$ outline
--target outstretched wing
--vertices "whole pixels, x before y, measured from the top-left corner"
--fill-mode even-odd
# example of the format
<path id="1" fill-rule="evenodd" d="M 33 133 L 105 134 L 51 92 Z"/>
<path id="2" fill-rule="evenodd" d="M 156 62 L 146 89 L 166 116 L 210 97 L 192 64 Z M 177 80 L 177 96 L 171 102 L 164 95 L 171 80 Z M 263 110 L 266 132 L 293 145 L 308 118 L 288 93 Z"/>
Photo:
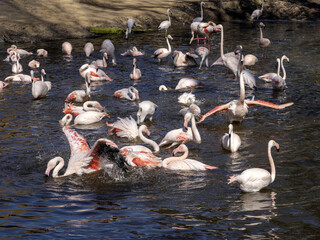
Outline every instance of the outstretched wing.
<path id="1" fill-rule="evenodd" d="M 206 113 L 202 115 L 200 119 L 197 123 L 200 123 L 206 119 L 206 118 L 215 113 L 226 110 L 229 108 L 230 104 L 230 103 L 222 105 L 221 105 L 214 108 Z"/>
<path id="2" fill-rule="evenodd" d="M 110 140 L 105 138 L 102 138 L 97 140 L 91 149 L 89 156 L 92 157 L 91 161 L 88 163 L 87 168 L 98 170 L 103 166 L 109 165 L 110 163 L 115 164 L 122 170 L 125 172 L 128 170 L 127 165 L 125 159 L 121 154 L 118 147 L 114 142 Z"/>
<path id="3" fill-rule="evenodd" d="M 63 131 L 68 140 L 70 147 L 71 153 L 71 157 L 75 154 L 81 152 L 89 152 L 90 150 L 90 148 L 86 140 L 82 135 L 77 133 L 73 128 L 72 130 L 69 126 L 65 126 L 64 128 L 63 126 Z"/>
<path id="4" fill-rule="evenodd" d="M 291 102 L 287 103 L 278 105 L 273 103 L 260 100 L 254 100 L 256 101 L 249 100 L 245 100 L 246 104 L 249 106 L 258 105 L 272 108 L 277 109 L 282 109 L 293 105 L 295 103 Z"/>

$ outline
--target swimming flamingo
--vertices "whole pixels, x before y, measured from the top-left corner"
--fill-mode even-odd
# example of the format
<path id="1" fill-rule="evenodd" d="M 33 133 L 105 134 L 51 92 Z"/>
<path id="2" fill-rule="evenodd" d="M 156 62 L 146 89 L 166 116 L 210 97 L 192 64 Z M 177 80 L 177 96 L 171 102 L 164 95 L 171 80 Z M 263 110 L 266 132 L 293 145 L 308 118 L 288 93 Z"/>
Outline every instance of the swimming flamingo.
<path id="1" fill-rule="evenodd" d="M 204 82 L 203 84 L 202 82 L 195 79 L 189 78 L 184 78 L 180 79 L 176 87 L 175 86 L 175 90 L 190 89 L 192 89 L 200 86 L 204 86 Z"/>
<path id="2" fill-rule="evenodd" d="M 280 72 L 278 69 L 277 75 L 272 78 L 273 85 L 273 89 L 282 91 L 283 90 L 287 87 L 286 84 L 286 72 L 283 64 L 283 60 L 287 60 L 289 63 L 289 58 L 284 55 L 283 55 L 281 59 L 281 66 L 283 73 L 283 77 L 280 76 Z M 278 66 L 280 62 L 280 61 L 279 57 L 278 59 L 277 57 Z"/>
<path id="3" fill-rule="evenodd" d="M 188 155 L 189 152 L 187 146 L 184 144 L 182 144 L 172 152 L 175 156 L 178 152 L 183 152 L 183 155 L 179 157 L 171 157 L 167 158 L 162 161 L 162 167 L 167 169 L 174 170 L 182 170 L 180 171 L 191 170 L 202 171 L 212 169 L 217 169 L 218 167 L 207 165 L 200 162 L 196 160 L 191 159 L 187 159 Z"/>
<path id="4" fill-rule="evenodd" d="M 37 49 L 37 56 L 41 56 L 46 57 L 48 56 L 48 52 L 44 49 Z"/>
<path id="5" fill-rule="evenodd" d="M 94 47 L 92 43 L 91 42 L 87 42 L 84 47 L 84 50 L 86 57 L 89 57 L 92 53 L 94 51 Z"/>
<path id="6" fill-rule="evenodd" d="M 104 109 L 98 101 L 85 101 L 87 102 L 83 103 L 83 106 L 76 106 L 71 103 L 67 104 L 65 104 L 65 108 L 63 109 L 63 113 L 66 114 L 70 113 L 71 114 L 75 116 L 88 111 L 92 111 L 103 112 L 104 110 Z"/>
<path id="7" fill-rule="evenodd" d="M 72 46 L 70 42 L 63 42 L 62 45 L 62 52 L 67 55 L 70 56 L 71 56 L 72 50 Z"/>
<path id="8" fill-rule="evenodd" d="M 126 23 L 127 28 L 126 30 L 126 34 L 125 32 L 126 36 L 126 38 L 127 40 L 130 33 L 131 33 L 132 29 L 135 25 L 135 21 L 132 19 L 128 19 Z"/>
<path id="9" fill-rule="evenodd" d="M 164 48 L 160 48 L 156 50 L 152 56 L 153 58 L 157 58 L 160 64 L 161 60 L 161 59 L 165 58 L 170 55 L 172 51 L 171 46 L 169 40 L 169 39 L 172 40 L 174 39 L 170 36 L 172 35 L 168 35 L 166 38 L 167 46 L 168 44 L 168 49 Z"/>
<path id="10" fill-rule="evenodd" d="M 48 177 L 53 169 L 52 177 L 55 178 L 68 176 L 74 174 L 81 175 L 90 173 L 101 169 L 103 164 L 107 163 L 112 163 L 113 167 L 115 163 L 122 171 L 127 171 L 127 165 L 124 158 L 120 153 L 117 145 L 113 142 L 105 138 L 98 139 L 94 144 L 91 149 L 83 136 L 72 129 L 68 126 L 69 122 L 63 127 L 63 131 L 68 141 L 70 146 L 71 154 L 66 171 L 63 175 L 59 175 L 59 172 L 63 167 L 65 163 L 64 159 L 60 157 L 56 157 L 52 159 L 48 162 L 47 167 L 45 173 Z M 109 167 L 109 164 L 105 165 Z"/>
<path id="11" fill-rule="evenodd" d="M 40 67 L 40 62 L 39 62 L 35 60 L 31 60 L 28 64 L 29 67 L 35 69 Z"/>
<path id="12" fill-rule="evenodd" d="M 236 152 L 239 148 L 241 144 L 241 141 L 240 136 L 233 132 L 233 125 L 231 124 L 229 124 L 228 129 L 229 127 L 229 132 L 224 134 L 224 135 L 221 139 L 221 144 L 222 148 L 223 148 L 227 150 L 232 152 Z"/>
<path id="13" fill-rule="evenodd" d="M 163 20 L 160 24 L 158 28 L 159 31 L 165 29 L 165 36 L 167 36 L 167 31 L 170 26 L 171 26 L 171 22 L 170 13 L 172 14 L 172 11 L 169 9 L 167 9 L 167 15 L 169 20 L 164 21 Z"/>
<path id="14" fill-rule="evenodd" d="M 47 81 L 44 81 L 44 77 L 46 76 L 45 70 L 43 68 L 41 71 L 41 81 L 37 80 L 39 79 L 34 78 L 34 73 L 32 69 L 30 72 L 30 73 L 32 81 L 32 94 L 34 99 L 36 99 L 46 97 L 48 92 L 51 88 L 51 82 Z"/>
<path id="15" fill-rule="evenodd" d="M 84 112 L 76 116 L 74 120 L 74 124 L 72 125 L 87 125 L 99 122 L 105 117 L 107 116 L 109 119 L 110 117 L 107 113 L 94 111 L 86 111 L 88 112 Z M 73 115 L 68 113 L 65 116 L 61 121 L 60 119 L 60 125 L 65 125 L 67 121 L 69 121 L 71 122 L 73 118 Z"/>
<path id="16" fill-rule="evenodd" d="M 125 88 L 115 91 L 113 95 L 116 98 L 120 98 L 125 99 L 131 101 L 139 100 L 139 91 L 135 88 L 132 86 L 128 87 L 130 88 Z"/>
<path id="17" fill-rule="evenodd" d="M 192 54 L 188 52 L 185 54 L 181 51 L 179 51 L 175 50 L 173 54 L 174 59 L 173 62 L 176 67 L 182 67 L 193 66 L 197 65 L 195 58 L 198 58 L 198 56 L 194 54 Z"/>
<path id="18" fill-rule="evenodd" d="M 112 60 L 112 62 L 115 66 L 116 62 L 115 55 L 115 48 L 111 40 L 109 39 L 105 39 L 101 45 L 101 50 L 99 51 L 103 53 L 105 52 L 109 55 L 107 56 L 111 56 Z"/>
<path id="19" fill-rule="evenodd" d="M 200 120 L 197 122 L 199 123 L 203 121 L 209 116 L 215 113 L 222 111 L 226 111 L 226 116 L 228 119 L 229 123 L 236 122 L 242 122 L 248 112 L 248 107 L 254 105 L 258 105 L 272 108 L 277 109 L 282 109 L 293 105 L 294 103 L 292 102 L 279 105 L 264 101 L 259 100 L 253 101 L 255 100 L 245 100 L 245 89 L 243 76 L 244 72 L 241 72 L 240 77 L 240 96 L 239 100 L 234 100 L 228 103 L 214 108 L 208 112 L 201 116 Z"/>
<path id="20" fill-rule="evenodd" d="M 240 189 L 245 192 L 256 192 L 261 190 L 261 189 L 266 187 L 274 181 L 276 176 L 276 171 L 274 161 L 272 157 L 271 151 L 272 147 L 276 147 L 276 148 L 278 152 L 280 148 L 278 143 L 273 140 L 270 140 L 268 144 L 268 156 L 271 169 L 271 173 L 264 169 L 260 168 L 251 168 L 244 171 L 239 175 L 235 175 L 230 178 L 228 184 L 232 183 L 233 182 L 238 182 L 240 185 Z"/>
<path id="21" fill-rule="evenodd" d="M 131 73 L 130 74 L 130 79 L 135 80 L 137 80 L 141 78 L 141 72 L 139 68 L 137 68 L 136 62 L 136 58 L 133 58 L 133 69 Z"/>
<path id="22" fill-rule="evenodd" d="M 283 64 L 283 60 L 286 58 L 287 61 L 289 61 L 289 57 L 288 59 L 284 54 L 281 58 L 281 62 L 278 62 L 277 60 L 278 65 L 277 66 L 277 73 L 267 73 L 260 76 L 257 78 L 261 79 L 266 82 L 272 82 L 272 79 L 278 75 L 279 74 L 280 76 L 280 66 L 281 68 L 283 67 L 284 69 Z"/>
<path id="23" fill-rule="evenodd" d="M 7 53 L 11 52 L 9 51 L 14 51 L 20 55 L 21 57 L 26 56 L 32 55 L 34 53 L 30 52 L 29 52 L 23 49 L 18 49 L 16 45 L 11 45 L 11 47 L 7 49 Z"/>
<path id="24" fill-rule="evenodd" d="M 271 44 L 270 40 L 267 38 L 263 38 L 263 34 L 262 30 L 263 26 L 265 29 L 265 26 L 261 21 L 259 25 L 260 32 L 259 47 L 263 48 L 264 50 L 265 48 L 264 53 L 266 59 L 267 55 L 267 51 L 266 48 Z"/>
<path id="25" fill-rule="evenodd" d="M 90 99 L 90 88 L 89 79 L 90 73 L 87 73 L 85 76 L 85 80 L 86 90 L 77 90 L 73 91 L 69 94 L 65 100 L 67 102 L 76 102 L 81 103 L 79 102 L 84 102 Z"/>
<path id="26" fill-rule="evenodd" d="M 137 123 L 130 115 L 130 118 L 126 117 L 127 118 L 122 118 L 118 117 L 118 119 L 116 122 L 109 124 L 111 123 L 106 122 L 106 125 L 110 127 L 110 128 L 108 131 L 109 134 L 115 134 L 119 137 L 123 137 L 127 138 L 131 141 L 136 139 L 139 135 Z"/>
<path id="27" fill-rule="evenodd" d="M 89 83 L 92 81 L 112 81 L 112 80 L 103 70 L 99 69 L 97 64 L 94 60 L 90 65 L 88 64 L 84 64 L 80 67 L 79 72 L 82 77 L 85 78 L 86 74 L 89 73 L 89 77 L 88 79 Z"/>
<path id="28" fill-rule="evenodd" d="M 199 69 L 201 69 L 203 62 L 204 60 L 205 62 L 207 67 L 209 67 L 208 58 L 208 57 L 210 53 L 209 49 L 208 49 L 205 47 L 198 47 L 195 51 L 195 53 L 201 57 L 201 61 L 200 64 Z"/>
<path id="29" fill-rule="evenodd" d="M 137 123 L 140 124 L 144 121 L 146 117 L 149 117 L 149 120 L 152 121 L 153 115 L 157 109 L 158 106 L 152 102 L 147 100 L 145 101 L 141 101 L 143 102 L 139 103 L 139 109 L 137 113 Z"/>
<path id="30" fill-rule="evenodd" d="M 14 74 L 16 75 L 9 76 L 4 79 L 4 81 L 22 82 L 28 83 L 32 81 L 31 77 L 30 75 L 22 74 Z"/>
<path id="31" fill-rule="evenodd" d="M 195 22 L 202 22 L 203 20 L 203 5 L 205 5 L 205 2 L 202 1 L 200 4 L 201 12 L 201 16 L 199 17 L 197 17 L 193 19 L 192 23 Z"/>
<path id="32" fill-rule="evenodd" d="M 261 16 L 263 11 L 264 1 L 262 0 L 261 9 L 257 9 L 252 12 L 251 17 L 250 15 L 251 20 L 257 19 L 258 20 L 260 16 Z"/>
<path id="33" fill-rule="evenodd" d="M 243 72 L 243 76 L 245 84 L 249 86 L 252 89 L 256 89 L 256 81 L 254 76 L 249 69 L 246 69 L 243 63 L 243 61 L 241 61 L 243 58 L 243 57 L 242 53 L 243 49 L 241 45 L 238 45 L 235 51 L 238 54 L 240 54 L 239 61 L 238 65 L 237 76 L 240 77 L 240 73 Z M 240 63 L 242 62 L 242 64 Z M 242 71 L 241 69 L 242 67 Z"/>

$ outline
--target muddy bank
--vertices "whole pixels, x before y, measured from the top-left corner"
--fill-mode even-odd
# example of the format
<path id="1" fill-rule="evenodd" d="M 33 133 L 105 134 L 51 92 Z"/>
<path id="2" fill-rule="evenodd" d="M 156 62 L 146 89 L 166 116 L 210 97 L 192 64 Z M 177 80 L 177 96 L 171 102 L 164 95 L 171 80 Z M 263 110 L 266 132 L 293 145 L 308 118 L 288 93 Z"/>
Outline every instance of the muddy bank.
<path id="1" fill-rule="evenodd" d="M 0 9 L 2 13 L 0 20 L 0 38 L 7 42 L 23 42 L 53 40 L 59 39 L 93 37 L 98 34 L 89 31 L 91 27 L 98 27 L 119 28 L 124 29 L 127 18 L 134 18 L 139 29 L 156 29 L 160 22 L 167 19 L 166 12 L 166 8 L 171 8 L 173 12 L 172 19 L 172 25 L 189 24 L 194 17 L 200 16 L 200 1 L 161 1 L 157 0 L 149 1 L 138 1 L 134 0 L 122 1 L 111 0 L 107 1 L 101 0 L 50 0 L 52 1 L 42 0 L 33 1 L 25 0 L 2 0 L 0 3 Z M 261 19 L 266 19 L 275 20 L 279 19 L 286 20 L 317 20 L 320 16 L 320 0 L 308 0 L 304 1 L 292 0 L 285 0 L 283 1 L 267 1 L 264 5 L 264 10 Z M 212 20 L 216 22 L 223 21 L 242 20 L 246 20 L 254 9 L 260 8 L 261 4 L 261 0 L 253 0 L 225 1 L 220 0 L 206 2 L 204 13 L 204 21 Z"/>

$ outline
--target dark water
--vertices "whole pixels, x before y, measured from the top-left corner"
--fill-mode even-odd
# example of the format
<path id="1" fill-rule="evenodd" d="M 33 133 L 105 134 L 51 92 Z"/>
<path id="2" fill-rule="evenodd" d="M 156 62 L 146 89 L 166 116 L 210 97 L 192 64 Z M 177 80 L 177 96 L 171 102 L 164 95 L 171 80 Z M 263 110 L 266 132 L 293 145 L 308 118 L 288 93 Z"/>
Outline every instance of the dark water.
<path id="1" fill-rule="evenodd" d="M 17 45 L 34 52 L 39 48 L 46 48 L 50 55 L 46 58 L 38 58 L 53 86 L 47 98 L 34 101 L 31 94 L 31 84 L 11 84 L 0 93 L 0 239 L 55 239 L 104 238 L 121 239 L 125 238 L 218 239 L 242 239 L 299 238 L 314 239 L 320 236 L 320 187 L 318 182 L 320 171 L 319 154 L 320 86 L 320 44 L 318 23 L 267 22 L 264 34 L 272 41 L 266 62 L 262 58 L 262 52 L 257 45 L 258 29 L 244 23 L 225 24 L 225 52 L 233 51 L 237 44 L 242 44 L 246 51 L 259 57 L 259 61 L 252 69 L 255 75 L 276 71 L 276 59 L 284 54 L 290 58 L 290 63 L 286 63 L 288 89 L 280 93 L 274 92 L 270 85 L 257 80 L 258 91 L 247 91 L 247 96 L 275 103 L 295 102 L 294 106 L 281 110 L 275 110 L 262 107 L 250 107 L 248 115 L 241 125 L 236 125 L 235 130 L 242 138 L 242 145 L 239 152 L 231 154 L 221 149 L 219 139 L 227 130 L 227 122 L 223 116 L 212 116 L 198 126 L 202 139 L 202 144 L 188 143 L 191 158 L 219 167 L 219 170 L 203 172 L 173 172 L 161 169 L 146 170 L 140 169 L 133 170 L 122 179 L 115 180 L 101 173 L 79 177 L 73 176 L 61 179 L 44 178 L 44 172 L 48 161 L 56 155 L 69 160 L 70 148 L 58 122 L 63 116 L 64 100 L 68 93 L 83 86 L 83 81 L 78 72 L 79 67 L 85 63 L 101 57 L 98 51 L 103 40 L 107 38 L 70 40 L 74 48 L 72 61 L 64 59 L 61 52 L 61 41 Z M 142 100 L 151 100 L 159 106 L 152 122 L 147 122 L 153 140 L 160 142 L 167 131 L 181 127 L 182 119 L 177 113 L 181 107 L 176 101 L 181 92 L 158 92 L 158 86 L 164 84 L 173 88 L 182 77 L 192 77 L 206 83 L 204 88 L 193 91 L 203 112 L 239 97 L 239 85 L 223 67 L 175 69 L 171 59 L 160 64 L 150 57 L 155 49 L 166 45 L 162 33 L 135 34 L 134 44 L 146 54 L 136 59 L 143 76 L 136 86 Z M 98 84 L 92 87 L 92 97 L 106 107 L 111 116 L 110 122 L 115 121 L 117 117 L 136 116 L 137 104 L 113 98 L 113 91 L 132 85 L 129 75 L 132 69 L 132 58 L 119 56 L 127 47 L 126 41 L 121 37 L 112 39 L 115 45 L 118 65 L 109 67 L 105 71 L 115 81 L 105 84 Z M 251 167 L 269 168 L 267 157 L 267 144 L 270 139 L 277 140 L 282 150 L 278 153 L 273 151 L 277 172 L 276 181 L 259 193 L 242 193 L 237 185 L 228 185 L 227 181 L 230 176 Z M 189 26 L 169 31 L 174 39 L 172 48 L 184 51 L 194 50 L 196 45 L 188 46 Z M 107 137 L 107 126 L 95 129 L 77 129 L 92 145 L 99 137 Z M 93 42 L 96 50 L 92 58 L 86 59 L 82 49 L 87 40 Z M 216 34 L 215 43 L 211 50 L 210 64 L 218 57 L 220 36 Z M 11 68 L 7 63 L 0 61 L 1 81 L 10 74 Z M 0 43 L 1 59 L 6 57 L 6 49 L 10 44 Z M 28 63 L 33 57 L 22 59 L 24 73 L 28 73 Z M 171 155 L 171 151 L 163 150 L 157 156 L 164 158 Z M 111 137 L 120 146 L 128 144 L 125 140 Z"/>

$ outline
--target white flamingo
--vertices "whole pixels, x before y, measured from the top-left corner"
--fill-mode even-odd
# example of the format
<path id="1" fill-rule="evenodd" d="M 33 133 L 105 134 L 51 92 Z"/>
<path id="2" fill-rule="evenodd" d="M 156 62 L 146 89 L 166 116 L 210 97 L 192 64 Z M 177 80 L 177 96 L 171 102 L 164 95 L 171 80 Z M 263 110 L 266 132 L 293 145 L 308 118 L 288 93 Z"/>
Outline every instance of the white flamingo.
<path id="1" fill-rule="evenodd" d="M 72 50 L 72 46 L 70 42 L 63 42 L 62 45 L 62 52 L 67 55 L 70 56 L 71 56 Z"/>
<path id="2" fill-rule="evenodd" d="M 23 49 L 18 49 L 16 45 L 11 45 L 11 47 L 7 49 L 7 53 L 12 52 L 10 51 L 14 51 L 20 55 L 21 57 L 26 56 L 32 55 L 33 53 Z"/>
<path id="3" fill-rule="evenodd" d="M 171 26 L 171 22 L 170 13 L 172 14 L 172 11 L 169 9 L 167 9 L 167 12 L 168 20 L 164 21 L 161 22 L 158 28 L 159 31 L 165 29 L 165 36 L 167 35 L 167 31 L 170 26 Z"/>
<path id="4" fill-rule="evenodd" d="M 201 116 L 200 120 L 197 122 L 199 123 L 203 121 L 209 116 L 215 113 L 223 111 L 226 111 L 226 116 L 228 120 L 230 123 L 235 122 L 242 122 L 248 112 L 248 107 L 254 105 L 258 105 L 272 108 L 277 109 L 282 109 L 293 105 L 294 103 L 292 102 L 279 105 L 264 101 L 260 100 L 245 100 L 245 89 L 243 76 L 244 72 L 241 72 L 240 77 L 240 97 L 238 100 L 234 100 L 226 104 L 218 106 Z"/>
<path id="5" fill-rule="evenodd" d="M 79 103 L 84 102 L 90 99 L 90 90 L 89 79 L 90 73 L 87 73 L 85 76 L 85 82 L 86 90 L 77 90 L 73 91 L 69 94 L 65 100 L 67 102 L 75 102 Z"/>
<path id="6" fill-rule="evenodd" d="M 265 59 L 267 56 L 267 52 L 266 48 L 271 44 L 271 42 L 268 38 L 264 38 L 263 35 L 262 28 L 266 27 L 265 26 L 261 21 L 259 25 L 260 32 L 259 47 L 265 49 L 264 52 Z"/>
<path id="7" fill-rule="evenodd" d="M 132 19 L 128 19 L 126 23 L 127 28 L 126 30 L 126 34 L 125 32 L 126 36 L 126 39 L 128 39 L 130 32 L 131 34 L 132 29 L 135 25 L 135 21 Z"/>
<path id="8" fill-rule="evenodd" d="M 172 51 L 171 46 L 169 40 L 169 39 L 172 40 L 174 39 L 170 36 L 172 35 L 168 35 L 166 38 L 167 46 L 168 44 L 168 49 L 164 48 L 160 48 L 156 50 L 152 56 L 153 58 L 157 58 L 160 64 L 161 60 L 161 59 L 165 58 L 170 55 Z"/>
<path id="9" fill-rule="evenodd" d="M 111 40 L 109 39 L 105 39 L 107 40 L 104 40 L 101 46 L 101 48 L 100 52 L 105 52 L 109 55 L 107 56 L 111 56 L 112 60 L 112 62 L 115 66 L 116 62 L 115 55 L 115 48 Z"/>
<path id="10" fill-rule="evenodd" d="M 136 58 L 133 58 L 133 69 L 131 73 L 130 74 L 130 79 L 135 80 L 137 80 L 141 78 L 141 72 L 139 68 L 137 68 L 136 62 Z"/>
<path id="11" fill-rule="evenodd" d="M 130 49 L 129 49 L 120 55 L 125 56 L 140 56 L 144 55 L 144 53 L 138 50 L 137 47 L 134 46 Z"/>
<path id="12" fill-rule="evenodd" d="M 202 1 L 200 4 L 201 12 L 201 16 L 199 17 L 197 17 L 193 19 L 192 23 L 195 22 L 202 22 L 203 20 L 203 7 L 205 4 L 206 3 Z"/>
<path id="13" fill-rule="evenodd" d="M 125 88 L 115 91 L 113 95 L 116 98 L 120 98 L 125 99 L 131 101 L 135 101 L 140 99 L 139 95 L 139 91 L 135 88 L 132 86 L 128 87 L 130 88 Z"/>
<path id="14" fill-rule="evenodd" d="M 172 152 L 175 156 L 178 152 L 183 152 L 183 155 L 179 157 L 171 157 L 167 158 L 162 161 L 162 167 L 167 169 L 184 171 L 189 170 L 202 171 L 212 169 L 217 169 L 218 167 L 213 166 L 204 164 L 196 160 L 191 159 L 187 159 L 188 155 L 189 152 L 187 146 L 184 144 L 182 144 Z"/>
<path id="15" fill-rule="evenodd" d="M 39 62 L 35 60 L 31 60 L 28 64 L 29 67 L 33 69 L 35 69 L 40 67 L 40 62 Z"/>
<path id="16" fill-rule="evenodd" d="M 46 74 L 43 68 L 41 71 L 41 81 L 37 80 L 39 79 L 34 78 L 34 73 L 32 69 L 30 72 L 30 73 L 32 81 L 32 94 L 34 99 L 38 99 L 41 98 L 46 97 L 48 92 L 51 88 L 51 82 L 47 81 L 44 81 L 44 78 Z"/>
<path id="17" fill-rule="evenodd" d="M 104 109 L 98 101 L 85 101 L 87 102 L 83 103 L 83 106 L 76 106 L 71 103 L 67 104 L 65 104 L 65 108 L 63 109 L 63 113 L 65 114 L 69 114 L 68 113 L 73 115 L 76 116 L 82 113 L 89 111 L 103 112 L 104 110 Z"/>
<path id="18" fill-rule="evenodd" d="M 205 84 L 200 81 L 195 79 L 189 78 L 184 78 L 180 79 L 176 87 L 175 86 L 175 90 L 190 89 L 191 89 L 201 86 L 205 86 L 203 85 Z"/>
<path id="19" fill-rule="evenodd" d="M 14 74 L 16 75 L 12 75 L 5 78 L 4 81 L 22 82 L 30 83 L 32 80 L 30 75 L 22 74 Z"/>
<path id="20" fill-rule="evenodd" d="M 48 56 L 48 54 L 47 50 L 43 49 L 37 49 L 37 56 L 41 56 L 46 57 Z"/>
<path id="21" fill-rule="evenodd" d="M 221 139 L 221 144 L 222 148 L 223 148 L 227 150 L 232 152 L 236 152 L 239 148 L 241 144 L 241 141 L 240 136 L 233 132 L 233 125 L 231 124 L 229 124 L 228 129 L 229 127 L 229 132 L 224 134 L 224 135 Z"/>
<path id="22" fill-rule="evenodd" d="M 14 52 L 14 56 L 16 57 L 11 57 L 11 59 L 14 59 L 12 66 L 12 68 L 11 69 L 14 74 L 18 74 L 22 72 L 23 70 L 23 68 L 21 64 L 20 63 L 20 54 L 16 52 Z"/>
<path id="23" fill-rule="evenodd" d="M 143 102 L 139 103 L 139 109 L 137 113 L 137 123 L 139 124 L 143 123 L 146 117 L 149 117 L 149 120 L 152 121 L 153 116 L 155 112 L 156 111 L 158 106 L 152 102 L 147 100 L 145 101 L 141 101 Z"/>
<path id="24" fill-rule="evenodd" d="M 184 93 L 178 97 L 178 102 L 182 104 L 189 105 L 190 105 L 195 102 L 196 98 L 195 99 L 195 95 L 190 92 L 188 93 L 186 92 Z"/>
<path id="25" fill-rule="evenodd" d="M 106 68 L 107 66 L 108 55 L 105 51 L 105 53 L 103 53 L 102 59 L 98 59 L 95 61 L 98 67 Z"/>
<path id="26" fill-rule="evenodd" d="M 251 66 L 255 65 L 258 61 L 258 58 L 252 54 L 248 54 L 244 56 L 243 61 L 243 65 L 247 66 Z"/>
<path id="27" fill-rule="evenodd" d="M 118 119 L 116 122 L 112 123 L 111 124 L 107 122 L 106 125 L 110 127 L 108 131 L 109 134 L 115 134 L 119 137 L 123 137 L 127 138 L 131 141 L 135 140 L 139 135 L 137 123 L 130 115 L 130 118 L 126 117 L 127 118 L 122 118 L 118 117 Z"/>
<path id="28" fill-rule="evenodd" d="M 84 50 L 86 57 L 89 57 L 92 53 L 94 51 L 94 47 L 92 43 L 91 42 L 87 42 L 84 47 Z"/>
<path id="29" fill-rule="evenodd" d="M 107 113 L 94 111 L 86 111 L 88 112 L 84 112 L 76 116 L 74 120 L 74 126 L 77 125 L 87 125 L 99 122 L 106 116 L 110 118 L 110 117 Z M 68 113 L 60 121 L 60 125 L 64 126 L 65 124 L 66 126 L 66 122 L 70 121 L 71 122 L 73 118 L 73 115 Z"/>
<path id="30" fill-rule="evenodd" d="M 260 168 L 251 168 L 244 171 L 239 175 L 235 175 L 230 178 L 228 184 L 232 183 L 233 182 L 238 182 L 240 185 L 240 189 L 245 192 L 256 192 L 261 190 L 261 189 L 266 187 L 273 182 L 274 182 L 276 175 L 276 171 L 274 161 L 271 152 L 272 147 L 276 147 L 276 148 L 278 152 L 280 148 L 278 143 L 273 140 L 270 140 L 268 144 L 268 156 L 271 169 L 271 175 L 270 172 L 264 169 Z"/>

